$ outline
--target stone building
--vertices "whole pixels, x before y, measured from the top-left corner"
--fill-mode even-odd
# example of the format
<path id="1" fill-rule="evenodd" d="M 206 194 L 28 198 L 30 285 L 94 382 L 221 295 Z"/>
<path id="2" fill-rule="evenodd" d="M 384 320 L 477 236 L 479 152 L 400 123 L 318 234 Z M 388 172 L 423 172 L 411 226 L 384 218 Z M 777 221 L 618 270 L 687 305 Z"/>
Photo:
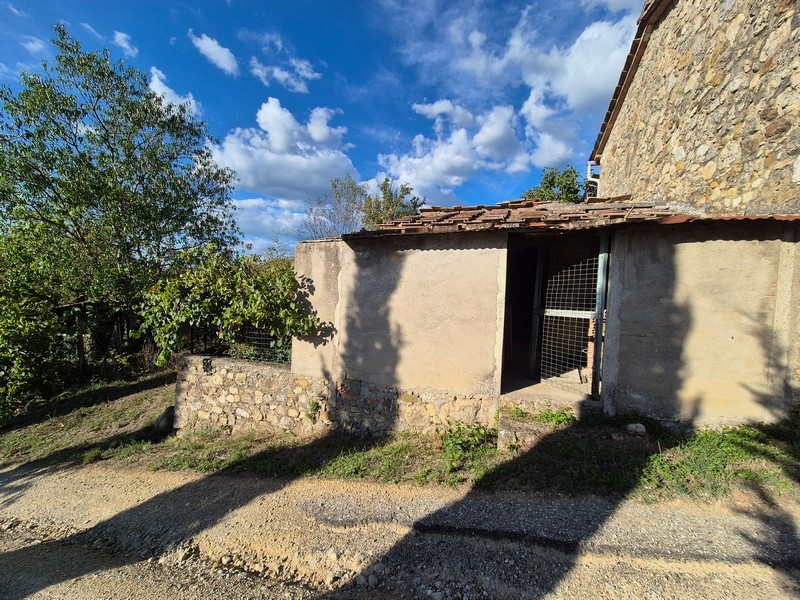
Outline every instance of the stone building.
<path id="1" fill-rule="evenodd" d="M 797 0 L 649 0 L 640 19 L 637 34 L 590 159 L 601 164 L 599 196 L 631 195 L 634 200 L 664 200 L 678 211 L 709 214 L 761 215 L 800 213 L 800 17 Z"/>
<path id="2" fill-rule="evenodd" d="M 796 1 L 654 0 L 645 6 L 634 43 L 591 156 L 600 166 L 599 198 L 575 206 L 519 201 L 494 206 L 431 208 L 368 232 L 298 244 L 295 256 L 297 273 L 313 283 L 309 302 L 326 326 L 317 338 L 293 341 L 291 374 L 258 376 L 272 382 L 285 379 L 289 390 L 226 392 L 226 406 L 204 405 L 201 395 L 185 390 L 181 423 L 196 422 L 197 414 L 229 424 L 246 415 L 275 424 L 301 422 L 307 406 L 318 406 L 322 422 L 360 431 L 429 430 L 453 420 L 491 422 L 501 404 L 564 405 L 610 413 L 633 411 L 666 421 L 700 425 L 779 420 L 800 403 L 800 12 Z M 224 375 L 196 364 L 182 381 L 196 392 L 211 381 L 248 379 L 226 365 Z M 239 396 L 248 404 L 235 413 Z"/>

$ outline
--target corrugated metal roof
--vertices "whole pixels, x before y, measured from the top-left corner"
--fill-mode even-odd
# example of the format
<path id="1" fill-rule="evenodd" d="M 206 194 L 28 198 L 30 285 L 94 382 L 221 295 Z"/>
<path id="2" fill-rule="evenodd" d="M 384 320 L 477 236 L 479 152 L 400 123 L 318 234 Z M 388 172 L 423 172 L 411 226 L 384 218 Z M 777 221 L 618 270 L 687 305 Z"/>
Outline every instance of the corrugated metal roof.
<path id="1" fill-rule="evenodd" d="M 800 220 L 800 215 L 745 216 L 729 215 L 703 216 L 683 214 L 671 210 L 665 205 L 643 202 L 627 202 L 625 198 L 593 199 L 591 203 L 572 204 L 526 200 L 509 201 L 494 205 L 442 207 L 436 206 L 423 208 L 418 215 L 405 217 L 380 225 L 377 231 L 363 231 L 345 235 L 343 239 L 349 239 L 378 236 L 500 230 L 505 231 L 540 232 L 590 229 L 637 223 L 674 224 L 703 221 L 756 220 Z"/>

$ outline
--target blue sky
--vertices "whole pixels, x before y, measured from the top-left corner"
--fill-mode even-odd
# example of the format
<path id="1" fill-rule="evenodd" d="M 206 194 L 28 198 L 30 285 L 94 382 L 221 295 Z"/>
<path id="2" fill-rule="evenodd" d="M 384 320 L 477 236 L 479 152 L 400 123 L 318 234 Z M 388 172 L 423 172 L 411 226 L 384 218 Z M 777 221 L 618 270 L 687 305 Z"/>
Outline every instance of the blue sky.
<path id="1" fill-rule="evenodd" d="M 172 102 L 189 101 L 217 140 L 212 149 L 218 162 L 237 171 L 238 181 L 234 197 L 239 225 L 257 250 L 279 236 L 291 246 L 307 200 L 325 193 L 332 178 L 349 174 L 373 186 L 387 176 L 409 183 L 433 205 L 490 204 L 515 198 L 540 180 L 542 167 L 572 164 L 582 172 L 631 43 L 642 0 L 571 0 L 560 2 L 476 2 L 376 0 L 361 2 L 323 0 L 178 2 L 151 0 L 102 2 L 22 0 L 0 3 L 0 82 L 16 87 L 20 70 L 37 70 L 42 60 L 52 59 L 52 25 L 61 20 L 87 51 L 107 47 L 114 56 L 148 74 L 151 87 Z"/>

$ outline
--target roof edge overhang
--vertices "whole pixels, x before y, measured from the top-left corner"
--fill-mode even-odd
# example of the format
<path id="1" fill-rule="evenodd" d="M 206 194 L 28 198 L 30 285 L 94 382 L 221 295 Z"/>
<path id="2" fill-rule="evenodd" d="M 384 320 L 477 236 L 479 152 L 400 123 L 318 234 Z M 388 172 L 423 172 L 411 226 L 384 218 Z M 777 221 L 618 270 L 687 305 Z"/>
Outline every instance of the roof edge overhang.
<path id="1" fill-rule="evenodd" d="M 590 156 L 590 160 L 600 163 L 604 148 L 639 65 L 655 25 L 667 11 L 677 0 L 649 0 L 644 7 L 638 22 L 637 30 L 624 66 L 596 140 L 594 147 Z"/>

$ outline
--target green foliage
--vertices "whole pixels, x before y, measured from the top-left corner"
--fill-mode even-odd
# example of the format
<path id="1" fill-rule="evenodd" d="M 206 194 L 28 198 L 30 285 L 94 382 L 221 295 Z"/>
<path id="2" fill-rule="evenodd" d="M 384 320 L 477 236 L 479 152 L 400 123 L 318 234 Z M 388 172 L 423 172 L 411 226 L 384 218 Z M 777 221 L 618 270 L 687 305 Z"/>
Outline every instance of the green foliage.
<path id="1" fill-rule="evenodd" d="M 414 189 L 406 183 L 399 184 L 387 177 L 380 183 L 378 193 L 371 195 L 366 184 L 359 184 L 348 174 L 342 179 L 336 178 L 331 181 L 331 192 L 309 201 L 306 210 L 306 217 L 298 229 L 298 236 L 302 239 L 317 239 L 335 237 L 357 231 L 362 227 L 369 229 L 376 229 L 378 224 L 408 215 L 416 214 L 425 201 L 419 197 L 411 195 Z"/>
<path id="2" fill-rule="evenodd" d="M 57 54 L 52 64 L 43 63 L 41 73 L 23 73 L 19 92 L 0 85 L 0 299 L 0 416 L 60 381 L 74 377 L 76 339 L 95 328 L 88 320 L 92 307 L 105 306 L 108 313 L 131 310 L 155 282 L 172 271 L 182 251 L 210 243 L 226 249 L 238 239 L 229 199 L 234 173 L 218 167 L 212 160 L 207 127 L 192 117 L 186 106 L 169 104 L 149 89 L 146 75 L 110 59 L 108 51 L 86 53 L 59 23 L 53 41 Z M 58 347 L 72 335 L 71 361 Z"/>
<path id="3" fill-rule="evenodd" d="M 191 327 L 202 329 L 215 329 L 223 340 L 234 342 L 236 333 L 246 326 L 264 329 L 278 346 L 290 344 L 292 336 L 310 335 L 319 325 L 319 320 L 307 309 L 304 300 L 307 282 L 298 282 L 291 264 L 285 260 L 260 261 L 257 257 L 243 256 L 233 259 L 215 251 L 214 246 L 208 246 L 201 251 L 188 251 L 183 254 L 184 267 L 177 275 L 160 281 L 146 295 L 141 311 L 143 318 L 142 330 L 152 335 L 159 349 L 158 363 L 163 364 L 180 345 Z"/>
<path id="4" fill-rule="evenodd" d="M 577 422 L 577 419 L 570 409 L 566 408 L 561 408 L 557 410 L 554 410 L 547 408 L 532 416 L 534 420 L 550 424 L 556 426 L 563 426 L 572 425 Z"/>
<path id="5" fill-rule="evenodd" d="M 413 189 L 409 184 L 405 183 L 398 185 L 386 176 L 379 186 L 379 192 L 374 195 L 367 195 L 363 208 L 362 224 L 366 228 L 372 230 L 377 229 L 378 224 L 387 222 L 402 217 L 416 214 L 425 201 L 417 196 L 412 196 Z"/>
<path id="6" fill-rule="evenodd" d="M 306 217 L 298 229 L 298 236 L 302 239 L 317 239 L 335 237 L 356 231 L 360 228 L 364 203 L 369 194 L 366 186 L 356 182 L 348 173 L 343 179 L 335 178 L 331 181 L 331 192 L 307 202 Z"/>
<path id="7" fill-rule="evenodd" d="M 523 420 L 529 417 L 529 413 L 523 409 L 518 406 L 514 406 L 510 412 L 510 416 L 515 419 L 519 420 Z"/>
<path id="8" fill-rule="evenodd" d="M 733 487 L 771 486 L 779 490 L 788 486 L 788 480 L 798 467 L 798 458 L 786 450 L 785 441 L 775 440 L 768 426 L 725 427 L 721 430 L 701 430 L 689 436 L 678 446 L 651 456 L 642 470 L 640 484 L 646 490 L 663 492 L 669 495 L 717 495 L 726 493 Z M 798 435 L 796 431 L 790 447 L 797 447 Z"/>
<path id="9" fill-rule="evenodd" d="M 321 404 L 317 399 L 313 399 L 308 403 L 308 407 L 305 416 L 313 423 L 317 423 L 317 416 L 321 409 Z"/>
<path id="10" fill-rule="evenodd" d="M 531 188 L 523 193 L 522 197 L 526 199 L 540 200 L 551 202 L 564 202 L 577 203 L 582 201 L 584 190 L 584 185 L 578 172 L 570 165 L 561 170 L 551 167 L 543 169 L 542 179 L 539 185 Z"/>
<path id="11" fill-rule="evenodd" d="M 473 425 L 457 422 L 448 421 L 448 429 L 436 430 L 447 458 L 447 470 L 451 472 L 457 471 L 463 468 L 468 464 L 479 460 L 496 450 L 497 431 L 482 425 Z"/>

